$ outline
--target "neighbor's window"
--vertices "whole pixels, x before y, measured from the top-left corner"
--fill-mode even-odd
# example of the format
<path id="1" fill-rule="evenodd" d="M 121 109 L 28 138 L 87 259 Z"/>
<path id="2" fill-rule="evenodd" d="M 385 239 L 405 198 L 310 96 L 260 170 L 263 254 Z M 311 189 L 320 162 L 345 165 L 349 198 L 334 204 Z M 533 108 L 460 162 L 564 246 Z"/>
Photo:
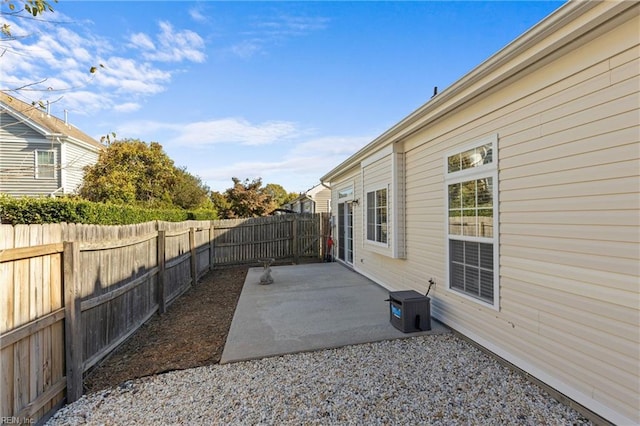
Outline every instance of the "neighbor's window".
<path id="1" fill-rule="evenodd" d="M 493 136 L 489 141 L 447 156 L 445 179 L 446 178 L 448 215 L 447 219 L 449 288 L 471 297 L 495 306 L 497 301 L 497 233 L 495 229 L 497 210 L 497 165 L 493 155 L 497 144 L 497 136 Z"/>
<path id="2" fill-rule="evenodd" d="M 41 151 L 37 150 L 39 151 L 35 151 L 35 177 L 42 179 L 51 178 L 55 178 L 55 151 Z"/>
<path id="3" fill-rule="evenodd" d="M 383 188 L 375 191 L 367 192 L 367 240 L 382 243 L 387 243 L 387 189 Z"/>

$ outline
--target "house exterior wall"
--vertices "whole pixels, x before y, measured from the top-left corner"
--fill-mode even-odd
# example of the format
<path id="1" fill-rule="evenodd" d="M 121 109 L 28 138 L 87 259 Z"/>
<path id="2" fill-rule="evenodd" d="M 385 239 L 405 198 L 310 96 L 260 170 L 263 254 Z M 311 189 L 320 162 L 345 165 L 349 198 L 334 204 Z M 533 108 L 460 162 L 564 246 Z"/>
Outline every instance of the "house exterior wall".
<path id="1" fill-rule="evenodd" d="M 331 190 L 325 187 L 321 187 L 322 189 L 316 192 L 313 196 L 315 203 L 315 213 L 326 213 L 330 211 Z"/>
<path id="2" fill-rule="evenodd" d="M 53 150 L 55 154 L 55 161 L 58 166 L 61 155 L 60 144 L 45 138 L 35 130 L 23 123 L 19 122 L 9 114 L 3 113 L 0 129 L 0 183 L 0 192 L 16 196 L 29 195 L 27 196 L 48 195 L 61 187 L 61 172 L 57 166 L 54 178 L 36 178 L 35 161 L 35 150 Z"/>
<path id="3" fill-rule="evenodd" d="M 304 213 L 314 213 L 314 204 L 313 200 L 307 199 L 303 199 L 305 200 L 301 200 L 301 212 Z"/>
<path id="4" fill-rule="evenodd" d="M 438 283 L 432 291 L 432 315 L 596 413 L 618 424 L 640 424 L 640 291 L 638 287 L 640 280 L 640 57 L 638 5 L 541 60 L 533 62 L 516 77 L 487 88 L 482 95 L 466 101 L 463 106 L 423 126 L 414 122 L 412 131 L 397 142 L 403 144 L 406 259 L 396 259 L 365 244 L 365 213 L 362 202 L 354 213 L 355 269 L 391 290 L 412 289 L 425 293 L 431 277 Z M 491 135 L 497 135 L 498 186 L 499 296 L 496 309 L 479 304 L 447 288 L 447 200 L 444 169 L 447 153 Z M 356 198 L 363 199 L 362 188 L 380 184 L 386 172 L 370 173 L 359 168 L 364 180 L 356 186 Z M 602 3 L 566 27 L 575 28 L 604 13 L 611 4 Z M 352 167 L 348 176 L 331 178 L 335 210 L 337 189 L 358 174 Z M 532 46 L 520 55 L 534 57 L 538 47 Z"/>
<path id="5" fill-rule="evenodd" d="M 367 193 L 383 189 L 387 191 L 387 204 L 392 206 L 394 194 L 390 183 L 392 179 L 392 153 L 384 152 L 377 156 L 370 162 L 368 161 L 361 163 L 362 183 L 362 196 L 355 212 L 363 214 L 363 221 L 362 238 L 363 246 L 362 255 L 375 253 L 387 256 L 392 256 L 391 249 L 395 236 L 393 233 L 393 227 L 387 226 L 386 234 L 388 239 L 384 244 L 377 242 L 368 240 L 367 236 L 366 221 L 365 219 L 368 207 Z M 388 208 L 387 219 L 388 224 L 393 223 L 394 219 L 392 210 Z M 361 256 L 357 258 L 362 264 L 368 260 Z"/>
<path id="6" fill-rule="evenodd" d="M 63 178 L 62 183 L 65 194 L 75 193 L 83 181 L 84 171 L 84 167 L 95 164 L 97 162 L 99 154 L 98 149 L 88 149 L 82 146 L 78 143 L 67 141 L 63 145 L 64 152 L 62 156 L 61 166 Z"/>
<path id="7" fill-rule="evenodd" d="M 325 213 L 330 211 L 331 190 L 321 185 L 318 185 L 305 192 L 298 198 L 288 203 L 283 205 L 283 207 L 299 213 Z"/>

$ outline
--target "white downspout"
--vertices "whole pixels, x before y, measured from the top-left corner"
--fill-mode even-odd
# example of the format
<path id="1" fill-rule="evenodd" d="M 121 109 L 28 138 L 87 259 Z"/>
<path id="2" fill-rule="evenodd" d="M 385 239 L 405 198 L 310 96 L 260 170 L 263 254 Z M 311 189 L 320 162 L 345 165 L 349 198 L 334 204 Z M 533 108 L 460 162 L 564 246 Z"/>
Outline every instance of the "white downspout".
<path id="1" fill-rule="evenodd" d="M 49 194 L 50 197 L 53 198 L 57 195 L 55 194 L 63 190 L 65 188 L 61 187 L 60 187 Z"/>
<path id="2" fill-rule="evenodd" d="M 67 172 L 66 168 L 67 160 L 66 143 L 62 141 L 58 136 L 56 139 L 60 144 L 60 188 L 53 192 L 57 192 L 62 189 L 63 193 L 68 191 L 66 191 L 67 185 Z"/>

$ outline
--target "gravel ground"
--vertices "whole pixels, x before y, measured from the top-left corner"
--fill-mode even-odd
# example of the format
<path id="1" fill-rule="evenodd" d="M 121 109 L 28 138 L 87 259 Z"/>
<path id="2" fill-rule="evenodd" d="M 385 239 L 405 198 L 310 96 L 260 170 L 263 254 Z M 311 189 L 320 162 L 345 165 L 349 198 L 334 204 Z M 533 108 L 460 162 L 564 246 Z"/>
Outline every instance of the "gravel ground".
<path id="1" fill-rule="evenodd" d="M 263 359 L 224 365 L 213 365 L 168 373 L 126 382 L 117 387 L 87 395 L 59 411 L 47 424 L 52 425 L 98 424 L 102 425 L 129 424 L 232 424 L 358 424 L 446 425 L 461 424 L 577 425 L 589 423 L 579 413 L 556 401 L 542 390 L 467 343 L 452 335 L 430 335 Z"/>

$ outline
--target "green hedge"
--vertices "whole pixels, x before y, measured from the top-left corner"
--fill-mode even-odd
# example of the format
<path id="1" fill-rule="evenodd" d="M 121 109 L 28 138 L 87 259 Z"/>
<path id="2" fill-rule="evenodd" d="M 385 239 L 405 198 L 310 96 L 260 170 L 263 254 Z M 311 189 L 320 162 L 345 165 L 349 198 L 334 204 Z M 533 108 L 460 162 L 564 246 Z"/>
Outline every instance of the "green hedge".
<path id="1" fill-rule="evenodd" d="M 7 196 L 0 196 L 0 222 L 4 224 L 30 224 L 59 223 L 63 222 L 70 223 L 109 225 L 120 225 L 140 223 L 156 220 L 175 222 L 179 222 L 187 220 L 210 220 L 217 219 L 216 211 L 203 209 L 191 211 L 176 209 L 148 209 L 131 206 L 90 202 L 85 200 L 70 198 L 32 198 L 28 197 L 14 198 Z"/>

